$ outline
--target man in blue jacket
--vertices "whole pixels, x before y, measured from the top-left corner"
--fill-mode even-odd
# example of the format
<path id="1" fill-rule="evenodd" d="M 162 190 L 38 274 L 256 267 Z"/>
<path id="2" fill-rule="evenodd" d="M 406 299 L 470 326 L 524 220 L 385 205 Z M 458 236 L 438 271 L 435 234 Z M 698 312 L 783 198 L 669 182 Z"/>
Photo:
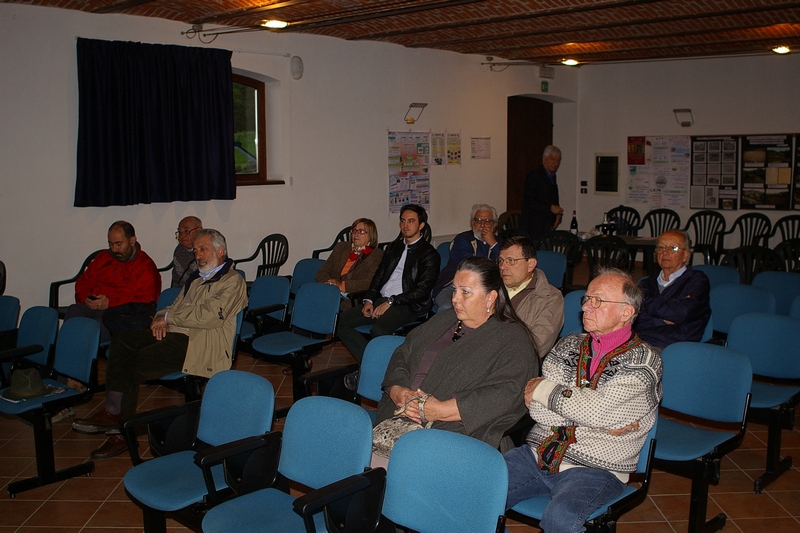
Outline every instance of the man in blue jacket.
<path id="1" fill-rule="evenodd" d="M 705 274 L 694 270 L 687 264 L 692 252 L 690 240 L 685 232 L 677 230 L 669 230 L 658 237 L 656 249 L 656 259 L 662 270 L 656 277 L 648 277 L 641 280 L 639 286 L 644 295 L 644 301 L 633 329 L 644 340 L 652 346 L 660 349 L 675 342 L 684 341 L 700 341 L 711 314 L 709 298 L 710 290 L 709 280 Z"/>

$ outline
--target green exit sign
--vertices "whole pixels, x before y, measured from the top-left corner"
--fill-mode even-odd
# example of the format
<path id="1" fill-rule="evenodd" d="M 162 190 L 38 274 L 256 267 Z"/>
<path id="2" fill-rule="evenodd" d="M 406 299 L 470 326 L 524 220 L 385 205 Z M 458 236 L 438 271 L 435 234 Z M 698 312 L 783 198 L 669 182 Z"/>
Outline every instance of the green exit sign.
<path id="1" fill-rule="evenodd" d="M 545 80 L 541 81 L 541 92 L 543 93 L 547 93 L 549 90 L 549 82 Z"/>

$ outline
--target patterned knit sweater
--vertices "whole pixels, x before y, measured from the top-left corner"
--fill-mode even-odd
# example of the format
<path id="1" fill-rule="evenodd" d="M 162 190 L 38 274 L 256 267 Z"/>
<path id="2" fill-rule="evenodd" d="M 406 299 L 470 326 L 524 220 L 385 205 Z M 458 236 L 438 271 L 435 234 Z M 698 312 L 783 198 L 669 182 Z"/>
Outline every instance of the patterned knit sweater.
<path id="1" fill-rule="evenodd" d="M 624 342 L 621 352 L 604 358 L 592 379 L 588 382 L 580 378 L 581 349 L 588 334 L 574 334 L 561 339 L 541 363 L 543 380 L 535 389 L 529 412 L 537 423 L 526 438 L 535 453 L 540 444 L 553 434 L 553 427 L 575 426 L 574 435 L 576 441 L 568 446 L 560 470 L 576 466 L 584 466 L 604 469 L 615 473 L 623 482 L 627 481 L 627 473 L 635 471 L 639 455 L 648 432 L 654 424 L 662 391 L 661 383 L 662 365 L 661 358 L 646 343 Z M 639 420 L 639 429 L 621 436 L 614 436 L 608 433 L 609 429 L 622 428 Z"/>

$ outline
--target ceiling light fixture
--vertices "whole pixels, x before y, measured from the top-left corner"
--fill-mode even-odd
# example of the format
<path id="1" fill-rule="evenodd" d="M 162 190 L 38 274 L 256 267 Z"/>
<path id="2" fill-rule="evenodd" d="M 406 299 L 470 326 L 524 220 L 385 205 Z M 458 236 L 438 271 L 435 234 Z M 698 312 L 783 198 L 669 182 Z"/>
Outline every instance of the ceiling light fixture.
<path id="1" fill-rule="evenodd" d="M 274 20 L 264 20 L 261 25 L 261 26 L 272 29 L 282 29 L 287 27 L 288 23 L 284 21 L 278 20 Z"/>
<path id="2" fill-rule="evenodd" d="M 578 61 L 574 59 L 564 59 L 560 62 L 564 65 L 569 66 L 575 66 L 580 65 Z"/>
<path id="3" fill-rule="evenodd" d="M 786 54 L 790 52 L 791 50 L 786 46 L 777 46 L 772 49 L 773 53 L 780 54 Z"/>

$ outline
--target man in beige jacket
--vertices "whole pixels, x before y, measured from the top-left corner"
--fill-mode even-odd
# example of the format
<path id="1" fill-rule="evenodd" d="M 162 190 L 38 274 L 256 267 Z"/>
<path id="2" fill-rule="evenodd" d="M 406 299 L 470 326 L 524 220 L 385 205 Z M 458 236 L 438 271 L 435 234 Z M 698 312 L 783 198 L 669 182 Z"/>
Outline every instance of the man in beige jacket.
<path id="1" fill-rule="evenodd" d="M 194 242 L 194 252 L 199 270 L 192 275 L 173 304 L 158 312 L 153 319 L 149 330 L 123 331 L 112 338 L 106 375 L 107 396 L 104 409 L 88 418 L 74 420 L 73 430 L 86 433 L 110 433 L 109 437 L 103 445 L 91 454 L 91 459 L 105 459 L 121 454 L 126 448 L 126 443 L 119 431 L 119 420 L 136 412 L 138 384 L 151 379 L 156 379 L 177 371 L 205 377 L 231 367 L 233 355 L 231 351 L 236 327 L 236 315 L 247 306 L 246 285 L 244 280 L 233 268 L 233 262 L 227 258 L 227 247 L 224 237 L 217 230 L 205 229 L 197 233 Z"/>

